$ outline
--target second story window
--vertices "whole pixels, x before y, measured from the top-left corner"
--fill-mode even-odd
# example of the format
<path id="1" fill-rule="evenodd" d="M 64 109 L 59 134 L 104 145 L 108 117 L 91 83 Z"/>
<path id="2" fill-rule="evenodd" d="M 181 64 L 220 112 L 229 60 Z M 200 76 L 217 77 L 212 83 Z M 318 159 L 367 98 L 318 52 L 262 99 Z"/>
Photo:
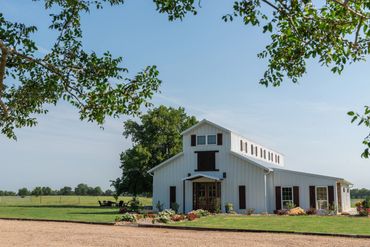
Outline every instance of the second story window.
<path id="1" fill-rule="evenodd" d="M 216 135 L 208 135 L 207 138 L 207 144 L 210 145 L 215 145 L 216 143 Z"/>
<path id="2" fill-rule="evenodd" d="M 206 145 L 206 136 L 197 136 L 197 145 Z"/>
<path id="3" fill-rule="evenodd" d="M 254 148 L 252 144 L 251 146 L 251 152 L 252 156 L 254 152 Z"/>

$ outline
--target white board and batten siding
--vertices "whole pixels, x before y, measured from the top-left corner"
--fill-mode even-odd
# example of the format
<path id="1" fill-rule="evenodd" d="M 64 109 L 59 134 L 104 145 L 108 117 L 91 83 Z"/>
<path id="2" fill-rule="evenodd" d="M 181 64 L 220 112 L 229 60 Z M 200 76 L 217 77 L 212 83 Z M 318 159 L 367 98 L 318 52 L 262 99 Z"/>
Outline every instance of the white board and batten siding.
<path id="1" fill-rule="evenodd" d="M 335 191 L 334 196 L 334 202 L 338 207 L 337 188 L 338 178 L 292 171 L 283 169 L 284 163 L 284 155 L 257 143 L 236 134 L 229 130 L 203 119 L 199 124 L 183 132 L 183 152 L 170 160 L 159 165 L 150 171 L 153 176 L 153 204 L 154 210 L 158 201 L 163 204 L 164 208 L 170 208 L 170 186 L 176 186 L 176 201 L 179 205 L 179 211 L 183 211 L 187 212 L 193 210 L 193 181 L 185 180 L 185 211 L 183 207 L 184 203 L 183 196 L 183 180 L 189 176 L 193 176 L 197 174 L 202 174 L 221 179 L 221 210 L 225 211 L 225 204 L 229 202 L 233 204 L 234 210 L 240 213 L 244 213 L 245 209 L 239 209 L 239 186 L 245 186 L 246 194 L 246 209 L 254 208 L 256 213 L 267 212 L 271 213 L 276 209 L 275 190 L 275 186 L 288 187 L 299 186 L 299 198 L 300 206 L 305 209 L 310 208 L 309 186 L 333 186 Z M 197 155 L 196 151 L 217 151 L 215 154 L 215 165 L 216 171 L 197 171 Z M 191 145 L 191 135 L 199 136 L 216 135 L 222 133 L 222 145 Z M 342 192 L 342 208 L 346 210 L 350 208 L 350 201 L 349 184 L 341 185 L 349 189 Z M 276 158 L 272 161 L 260 156 L 261 149 L 279 156 L 280 160 L 277 165 Z M 257 146 L 259 155 L 252 155 L 250 151 L 250 145 Z M 241 151 L 240 142 L 248 143 L 249 150 L 245 153 L 245 145 Z M 226 178 L 222 177 L 226 173 Z"/>
<path id="2" fill-rule="evenodd" d="M 323 176 L 292 171 L 279 169 L 274 169 L 272 176 L 273 176 L 272 182 L 273 182 L 272 186 L 269 186 L 270 194 L 275 198 L 275 190 L 275 186 L 288 187 L 299 186 L 299 206 L 304 209 L 310 209 L 310 204 L 309 187 L 312 186 L 334 186 L 334 192 L 336 192 L 336 185 L 337 179 L 335 178 Z M 273 200 L 270 200 L 269 207 L 269 211 L 273 211 L 276 207 L 275 203 L 275 199 Z M 337 202 L 337 193 L 334 193 L 334 201 Z"/>

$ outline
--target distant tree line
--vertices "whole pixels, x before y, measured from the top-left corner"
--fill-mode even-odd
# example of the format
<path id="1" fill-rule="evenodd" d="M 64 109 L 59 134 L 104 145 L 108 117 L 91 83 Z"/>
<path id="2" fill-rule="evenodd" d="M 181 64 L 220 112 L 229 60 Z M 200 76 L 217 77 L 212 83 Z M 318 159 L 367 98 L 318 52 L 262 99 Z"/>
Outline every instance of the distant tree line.
<path id="1" fill-rule="evenodd" d="M 17 194 L 15 192 L 9 191 L 4 191 L 0 190 L 0 196 L 14 196 Z"/>
<path id="2" fill-rule="evenodd" d="M 58 190 L 54 190 L 49 187 L 45 186 L 44 187 L 40 186 L 36 187 L 31 190 L 24 188 L 19 189 L 17 193 L 9 191 L 0 191 L 0 196 L 13 196 L 17 195 L 22 197 L 31 195 L 34 196 L 38 196 L 61 195 L 66 195 L 89 196 L 113 196 L 114 192 L 113 191 L 109 189 L 104 191 L 99 186 L 95 187 L 91 187 L 86 184 L 81 183 L 77 185 L 74 189 L 72 187 L 66 186 L 65 186 Z"/>
<path id="3" fill-rule="evenodd" d="M 370 197 L 370 190 L 363 188 L 361 189 L 351 189 L 351 198 L 358 199 L 362 199 Z"/>

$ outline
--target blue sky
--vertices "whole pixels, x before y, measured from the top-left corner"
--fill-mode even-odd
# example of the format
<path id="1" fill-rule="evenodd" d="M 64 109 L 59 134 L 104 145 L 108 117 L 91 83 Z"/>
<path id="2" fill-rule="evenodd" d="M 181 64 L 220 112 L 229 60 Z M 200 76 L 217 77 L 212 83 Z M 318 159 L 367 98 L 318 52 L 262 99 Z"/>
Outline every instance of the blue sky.
<path id="1" fill-rule="evenodd" d="M 370 187 L 370 160 L 360 159 L 362 148 L 361 141 L 367 133 L 367 129 L 351 125 L 346 113 L 350 110 L 362 110 L 363 105 L 368 104 L 370 87 L 367 71 L 370 64 L 366 62 L 350 65 L 341 76 L 331 74 L 329 69 L 320 66 L 314 61 L 309 61 L 308 72 L 296 85 L 287 80 L 278 88 L 266 88 L 258 83 L 266 67 L 266 60 L 259 60 L 256 55 L 268 44 L 268 36 L 261 34 L 257 28 L 243 26 L 240 21 L 225 24 L 220 17 L 232 10 L 232 1 L 203 1 L 198 16 L 189 16 L 182 22 L 168 22 L 166 16 L 156 12 L 152 1 L 137 0 L 128 2 L 123 6 L 94 11 L 82 17 L 85 49 L 100 53 L 109 49 L 115 56 L 124 56 L 124 64 L 130 71 L 129 75 L 133 75 L 148 65 L 157 65 L 162 79 L 161 94 L 157 94 L 152 101 L 156 105 L 181 106 L 199 119 L 206 118 L 240 133 L 285 154 L 287 168 L 297 170 L 343 177 L 353 182 L 356 187 Z M 40 116 L 38 127 L 17 130 L 18 142 L 12 141 L 0 135 L 0 189 L 16 190 L 24 186 L 31 188 L 41 184 L 57 188 L 65 185 L 74 186 L 81 182 L 108 189 L 110 180 L 120 176 L 119 154 L 132 144 L 122 136 L 122 122 L 130 117 L 108 120 L 103 130 L 94 124 L 81 122 L 75 109 L 62 102 L 56 107 L 50 107 L 50 115 Z M 47 30 L 50 19 L 39 3 L 21 0 L 16 1 L 0 0 L 4 17 L 17 21 L 37 25 L 40 31 L 34 36 L 42 50 L 49 48 L 55 35 Z"/>

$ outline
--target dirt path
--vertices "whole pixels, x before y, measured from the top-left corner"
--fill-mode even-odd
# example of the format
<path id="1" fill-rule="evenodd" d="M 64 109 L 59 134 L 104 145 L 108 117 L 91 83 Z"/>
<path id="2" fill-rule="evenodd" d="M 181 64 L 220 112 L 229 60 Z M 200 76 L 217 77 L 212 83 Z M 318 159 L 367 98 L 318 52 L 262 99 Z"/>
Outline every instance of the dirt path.
<path id="1" fill-rule="evenodd" d="M 65 223 L 14 221 L 0 220 L 0 246 L 108 246 L 214 246 L 251 246 L 255 247 L 282 246 L 286 247 L 317 246 L 323 247 L 328 246 L 353 246 L 357 247 L 364 246 L 370 246 L 370 240 L 345 238 L 340 238 L 278 234 L 244 233 L 193 231 L 158 229 L 117 226 L 107 226 Z"/>

